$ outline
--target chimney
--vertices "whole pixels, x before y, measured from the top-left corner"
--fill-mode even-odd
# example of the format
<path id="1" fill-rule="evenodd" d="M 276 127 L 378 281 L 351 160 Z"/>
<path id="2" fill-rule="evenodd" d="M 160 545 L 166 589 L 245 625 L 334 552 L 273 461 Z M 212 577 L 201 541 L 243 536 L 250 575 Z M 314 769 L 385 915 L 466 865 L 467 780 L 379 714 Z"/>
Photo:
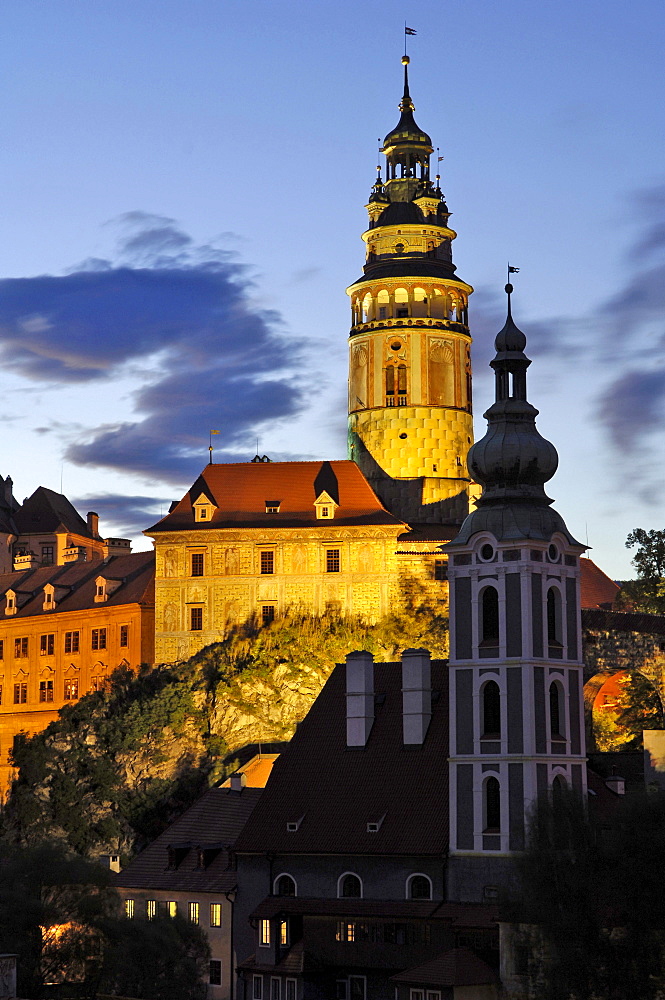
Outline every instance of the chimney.
<path id="1" fill-rule="evenodd" d="M 236 791 L 241 792 L 246 783 L 246 777 L 243 772 L 237 771 L 230 776 L 230 789 Z"/>
<path id="2" fill-rule="evenodd" d="M 625 779 L 616 773 L 613 773 L 604 780 L 608 788 L 618 795 L 625 795 Z"/>
<path id="3" fill-rule="evenodd" d="M 99 860 L 103 866 L 116 873 L 121 872 L 120 855 L 118 854 L 106 854 L 100 856 Z"/>
<path id="4" fill-rule="evenodd" d="M 408 649 L 403 652 L 402 657 L 403 728 L 403 740 L 405 745 L 423 744 L 431 718 L 431 670 L 430 651 L 423 649 Z"/>
<path id="5" fill-rule="evenodd" d="M 99 538 L 98 529 L 98 525 L 99 517 L 97 513 L 93 512 L 87 512 L 87 525 L 90 532 L 93 538 Z"/>
<path id="6" fill-rule="evenodd" d="M 372 655 L 365 651 L 356 651 L 346 655 L 347 746 L 365 746 L 367 742 L 374 720 L 374 664 Z"/>

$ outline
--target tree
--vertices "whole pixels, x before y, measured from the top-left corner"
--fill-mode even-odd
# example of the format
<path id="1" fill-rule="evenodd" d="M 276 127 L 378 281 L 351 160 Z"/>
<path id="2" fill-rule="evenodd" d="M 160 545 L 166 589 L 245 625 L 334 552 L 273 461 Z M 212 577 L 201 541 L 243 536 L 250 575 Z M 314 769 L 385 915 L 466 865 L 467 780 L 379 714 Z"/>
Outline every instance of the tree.
<path id="1" fill-rule="evenodd" d="M 619 606 L 628 609 L 633 609 L 655 614 L 665 614 L 665 530 L 645 530 L 638 527 L 627 535 L 626 548 L 638 547 L 632 562 L 638 573 L 638 580 L 628 581 L 623 585 L 618 598 Z"/>
<path id="2" fill-rule="evenodd" d="M 575 793 L 563 791 L 538 803 L 531 822 L 527 849 L 517 862 L 521 886 L 510 917 L 516 922 L 536 927 L 545 944 L 545 956 L 531 972 L 534 979 L 539 978 L 539 995 L 546 1000 L 586 1000 L 596 995 L 600 1000 L 625 1000 L 629 995 L 654 1000 L 665 985 L 665 795 L 644 795 L 620 801 L 613 816 L 600 820 Z"/>

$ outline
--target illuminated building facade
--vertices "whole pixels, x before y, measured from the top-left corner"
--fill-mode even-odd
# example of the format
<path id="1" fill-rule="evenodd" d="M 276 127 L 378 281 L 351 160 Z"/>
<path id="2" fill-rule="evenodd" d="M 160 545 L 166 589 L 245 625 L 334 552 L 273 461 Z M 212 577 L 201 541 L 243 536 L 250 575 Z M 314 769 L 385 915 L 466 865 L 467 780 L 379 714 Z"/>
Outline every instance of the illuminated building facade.
<path id="1" fill-rule="evenodd" d="M 386 180 L 379 172 L 367 206 L 369 227 L 362 237 L 367 248 L 363 275 L 346 290 L 351 298 L 352 322 L 349 345 L 349 457 L 356 462 L 385 506 L 412 526 L 462 522 L 468 511 L 470 481 L 465 458 L 473 439 L 468 298 L 473 289 L 455 275 L 451 246 L 456 234 L 449 226 L 449 213 L 437 176 L 430 178 L 431 138 L 416 125 L 408 80 L 408 57 L 404 56 L 404 94 L 399 105 L 401 116 L 397 126 L 386 135 L 382 149 L 386 159 Z"/>

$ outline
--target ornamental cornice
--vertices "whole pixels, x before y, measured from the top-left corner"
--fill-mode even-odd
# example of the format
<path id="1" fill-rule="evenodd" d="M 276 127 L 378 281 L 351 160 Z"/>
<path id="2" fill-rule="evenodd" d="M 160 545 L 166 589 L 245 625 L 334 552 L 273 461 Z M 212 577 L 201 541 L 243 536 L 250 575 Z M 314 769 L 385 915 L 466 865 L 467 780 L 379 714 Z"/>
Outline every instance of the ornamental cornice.
<path id="1" fill-rule="evenodd" d="M 433 236 L 441 236 L 452 240 L 457 237 L 457 232 L 448 227 L 425 222 L 424 224 L 417 223 L 412 223 L 389 225 L 381 225 L 375 226 L 363 232 L 361 237 L 366 243 L 379 234 L 388 237 L 392 235 Z"/>
<path id="2" fill-rule="evenodd" d="M 406 529 L 404 524 L 394 525 L 341 525 L 335 528 L 328 522 L 324 528 L 281 528 L 265 527 L 240 529 L 207 528 L 202 530 L 173 532 L 159 536 L 157 541 L 166 544 L 183 544 L 202 545 L 217 542 L 223 543 L 232 541 L 237 542 L 243 541 L 255 544 L 267 545 L 281 540 L 317 541 L 322 543 L 352 539 L 395 537 Z"/>
<path id="3" fill-rule="evenodd" d="M 467 328 L 454 322 L 440 319 L 420 318 L 418 319 L 402 319 L 370 321 L 351 328 L 350 337 L 385 333 L 394 335 L 397 330 L 420 333 L 427 332 L 436 332 L 462 340 L 470 344 L 473 340 Z"/>

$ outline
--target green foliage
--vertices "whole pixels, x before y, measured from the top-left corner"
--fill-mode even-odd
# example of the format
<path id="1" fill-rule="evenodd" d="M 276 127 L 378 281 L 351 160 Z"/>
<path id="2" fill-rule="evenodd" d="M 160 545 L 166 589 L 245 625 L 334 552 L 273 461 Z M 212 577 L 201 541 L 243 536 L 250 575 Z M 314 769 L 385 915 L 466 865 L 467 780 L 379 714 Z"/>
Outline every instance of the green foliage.
<path id="1" fill-rule="evenodd" d="M 371 626 L 360 619 L 329 611 L 319 616 L 289 612 L 262 629 L 254 621 L 233 628 L 223 640 L 204 649 L 183 664 L 141 668 L 137 674 L 121 669 L 112 675 L 109 691 L 92 693 L 60 711 L 59 718 L 40 733 L 18 743 L 13 755 L 19 772 L 3 814 L 2 836 L 6 841 L 24 844 L 55 837 L 79 854 L 128 853 L 155 837 L 209 785 L 228 774 L 222 762 L 230 750 L 251 742 L 289 739 L 335 666 L 352 650 L 368 649 L 380 662 L 397 658 L 405 647 L 426 647 L 438 658 L 447 654 L 447 618 L 445 602 L 433 600 L 424 584 L 408 579 L 393 612 Z"/>
<path id="2" fill-rule="evenodd" d="M 627 610 L 636 610 L 656 614 L 665 614 L 665 530 L 646 530 L 638 528 L 630 532 L 626 541 L 626 548 L 638 548 L 632 561 L 638 573 L 639 580 L 624 582 L 618 597 L 618 607 Z"/>
<path id="3" fill-rule="evenodd" d="M 601 822 L 587 812 L 583 800 L 574 794 L 561 792 L 551 800 L 541 801 L 533 815 L 527 851 L 517 861 L 521 885 L 518 907 L 512 918 L 524 924 L 538 925 L 546 944 L 539 972 L 539 995 L 545 1000 L 598 997 L 607 1000 L 625 1000 L 629 995 L 654 1000 L 665 985 L 665 796 L 628 797 L 619 803 L 614 816 Z"/>

